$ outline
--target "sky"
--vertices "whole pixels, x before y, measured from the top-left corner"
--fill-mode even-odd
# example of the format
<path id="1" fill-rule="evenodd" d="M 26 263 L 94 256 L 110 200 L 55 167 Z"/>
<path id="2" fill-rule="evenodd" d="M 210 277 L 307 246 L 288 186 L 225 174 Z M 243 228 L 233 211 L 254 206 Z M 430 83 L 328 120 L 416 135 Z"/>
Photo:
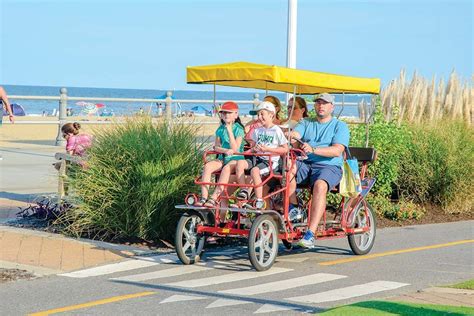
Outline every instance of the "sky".
<path id="1" fill-rule="evenodd" d="M 0 0 L 0 84 L 148 89 L 209 90 L 208 86 L 186 85 L 186 66 L 192 66 L 240 61 L 286 66 L 288 0 L 83 0 Z M 453 69 L 465 80 L 473 80 L 473 0 L 365 0 L 298 0 L 297 49 L 296 68 L 354 76 L 381 78 L 383 85 L 398 77 L 402 67 L 409 75 L 415 71 L 428 78 L 434 76 L 447 78 Z"/>

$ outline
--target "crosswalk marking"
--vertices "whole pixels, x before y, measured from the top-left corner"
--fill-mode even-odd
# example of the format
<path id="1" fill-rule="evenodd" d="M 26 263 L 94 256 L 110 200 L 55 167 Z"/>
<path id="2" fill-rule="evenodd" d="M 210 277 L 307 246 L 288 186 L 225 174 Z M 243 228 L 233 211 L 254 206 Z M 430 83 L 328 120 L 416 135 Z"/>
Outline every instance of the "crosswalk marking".
<path id="1" fill-rule="evenodd" d="M 166 285 L 171 286 L 178 286 L 182 287 L 191 288 L 207 286 L 238 281 L 256 278 L 285 272 L 294 271 L 291 269 L 274 267 L 271 269 L 263 272 L 251 271 L 247 271 L 239 272 L 218 276 L 184 281 L 166 284 Z"/>
<path id="2" fill-rule="evenodd" d="M 95 276 L 104 275 L 136 269 L 154 266 L 159 265 L 159 263 L 151 260 L 147 261 L 143 260 L 128 260 L 122 262 L 110 264 L 102 266 L 86 269 L 68 273 L 60 274 L 58 275 L 67 277 L 78 278 L 83 278 Z"/>
<path id="3" fill-rule="evenodd" d="M 205 307 L 208 308 L 212 308 L 230 306 L 239 305 L 252 303 L 252 302 L 240 300 L 228 299 L 218 299 L 207 306 Z"/>
<path id="4" fill-rule="evenodd" d="M 239 253 L 241 251 L 236 250 L 232 250 L 231 249 L 227 250 L 214 252 L 207 252 L 203 253 L 207 256 L 210 255 L 212 256 L 217 255 L 230 255 Z"/>
<path id="5" fill-rule="evenodd" d="M 176 302 L 188 301 L 195 300 L 200 300 L 207 299 L 207 297 L 199 296 L 181 295 L 174 295 L 160 302 L 159 304 L 169 303 Z"/>
<path id="6" fill-rule="evenodd" d="M 337 301 L 370 294 L 383 291 L 396 289 L 405 286 L 410 285 L 405 283 L 392 282 L 388 281 L 375 281 L 369 283 L 346 287 L 318 293 L 307 295 L 288 298 L 286 299 L 293 301 L 307 303 L 317 303 Z"/>
<path id="7" fill-rule="evenodd" d="M 161 260 L 161 262 L 168 264 L 174 263 L 178 263 L 179 261 L 179 259 L 171 259 L 167 258 L 163 258 L 159 260 Z"/>
<path id="8" fill-rule="evenodd" d="M 146 273 L 113 278 L 110 280 L 128 281 L 133 282 L 137 282 L 155 279 L 171 277 L 197 272 L 205 270 L 209 270 L 209 268 L 201 266 L 192 265 L 180 266 L 173 268 L 157 271 Z"/>
<path id="9" fill-rule="evenodd" d="M 231 294 L 242 295 L 246 296 L 279 291 L 303 286 L 316 284 L 335 280 L 348 277 L 347 276 L 331 274 L 321 273 L 295 278 L 273 282 L 266 283 L 253 286 L 234 289 L 219 291 L 221 293 Z"/>
<path id="10" fill-rule="evenodd" d="M 310 258 L 303 257 L 299 257 L 301 258 L 278 258 L 277 257 L 276 262 L 285 262 L 296 263 L 300 263 L 305 261 L 309 259 Z"/>
<path id="11" fill-rule="evenodd" d="M 278 305 L 272 304 L 264 304 L 264 305 L 254 312 L 254 314 L 267 313 L 272 312 L 276 312 L 290 310 L 298 310 L 298 308 L 289 306 Z"/>

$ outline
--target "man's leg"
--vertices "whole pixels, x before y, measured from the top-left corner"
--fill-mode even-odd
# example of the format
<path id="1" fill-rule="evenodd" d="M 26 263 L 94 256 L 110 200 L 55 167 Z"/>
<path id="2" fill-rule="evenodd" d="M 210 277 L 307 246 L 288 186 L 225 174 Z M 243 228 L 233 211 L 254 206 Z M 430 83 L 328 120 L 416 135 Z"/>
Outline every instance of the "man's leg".
<path id="1" fill-rule="evenodd" d="M 310 215 L 310 221 L 308 230 L 302 240 L 299 241 L 300 246 L 310 248 L 314 246 L 316 232 L 321 218 L 325 211 L 326 205 L 326 197 L 329 189 L 335 186 L 340 181 L 342 173 L 341 168 L 337 166 L 323 165 L 316 164 L 312 166 L 311 183 L 314 183 L 312 191 L 312 195 Z"/>
<path id="2" fill-rule="evenodd" d="M 317 180 L 313 187 L 310 215 L 310 221 L 309 228 L 315 235 L 319 223 L 324 212 L 326 208 L 326 197 L 328 190 L 328 184 L 323 180 Z"/>

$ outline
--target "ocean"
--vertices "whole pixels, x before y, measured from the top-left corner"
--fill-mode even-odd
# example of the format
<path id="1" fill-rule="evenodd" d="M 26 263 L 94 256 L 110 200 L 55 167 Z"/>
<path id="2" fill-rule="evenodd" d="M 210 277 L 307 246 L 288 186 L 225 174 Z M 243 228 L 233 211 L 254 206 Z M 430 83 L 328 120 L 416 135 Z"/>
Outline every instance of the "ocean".
<path id="1" fill-rule="evenodd" d="M 166 97 L 166 90 L 127 89 L 105 88 L 67 87 L 68 96 L 75 97 L 123 98 L 162 99 Z M 87 101 L 85 102 L 101 103 L 105 106 L 97 110 L 97 115 L 130 115 L 142 111 L 149 112 L 153 115 L 157 114 L 159 110 L 157 103 L 129 102 L 121 102 Z M 58 101 L 40 100 L 33 100 L 11 99 L 10 102 L 20 104 L 24 109 L 27 115 L 52 115 L 58 108 Z M 60 87 L 42 86 L 4 85 L 5 89 L 9 95 L 26 96 L 59 96 Z M 213 95 L 212 86 L 209 86 L 209 91 L 180 90 L 172 90 L 172 98 L 179 100 L 213 100 Z M 232 92 L 216 91 L 216 100 L 229 100 L 238 102 L 242 100 L 252 101 L 256 92 L 261 100 L 265 95 L 265 91 L 254 91 Z M 208 103 L 175 103 L 173 105 L 173 110 L 174 114 L 192 111 L 199 115 L 204 115 L 205 111 L 212 111 L 212 104 Z M 68 106 L 73 115 L 82 115 L 86 114 L 86 107 L 75 104 L 81 101 L 69 101 Z M 363 98 L 370 103 L 370 96 L 364 95 L 345 95 L 345 102 L 360 102 Z M 358 106 L 345 106 L 341 115 L 346 116 L 358 116 Z M 252 104 L 239 104 L 240 114 L 245 116 L 253 106 Z M 285 99 L 285 94 L 276 92 L 271 94 L 278 97 L 281 101 Z M 342 96 L 336 96 L 336 103 L 341 101 Z M 335 113 L 339 113 L 340 107 L 336 106 Z"/>

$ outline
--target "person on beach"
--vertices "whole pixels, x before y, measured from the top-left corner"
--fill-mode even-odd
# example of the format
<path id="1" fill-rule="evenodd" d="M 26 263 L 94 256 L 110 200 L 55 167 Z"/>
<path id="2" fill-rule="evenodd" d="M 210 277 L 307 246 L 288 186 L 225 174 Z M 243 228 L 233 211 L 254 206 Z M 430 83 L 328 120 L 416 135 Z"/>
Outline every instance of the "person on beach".
<path id="1" fill-rule="evenodd" d="M 2 104 L 2 110 L 5 109 L 7 111 L 9 119 L 11 123 L 14 123 L 14 116 L 10 102 L 9 102 L 7 94 L 5 90 L 1 85 L 0 88 L 0 101 Z M 1 121 L 0 123 L 1 125 Z"/>
<path id="2" fill-rule="evenodd" d="M 218 183 L 228 183 L 230 176 L 234 171 L 238 161 L 245 158 L 241 155 L 233 155 L 243 151 L 243 147 L 244 127 L 240 120 L 238 113 L 238 107 L 237 103 L 229 101 L 224 103 L 220 108 L 219 113 L 221 119 L 221 123 L 215 133 L 216 137 L 214 147 L 214 151 L 221 153 L 217 159 L 209 161 L 205 164 L 202 176 L 200 181 L 209 183 L 214 172 L 221 170 L 221 172 Z M 198 206 L 215 207 L 217 202 L 216 202 L 223 189 L 222 185 L 216 187 L 211 197 L 209 199 L 209 185 L 202 185 L 201 190 L 201 199 L 194 205 Z"/>
<path id="3" fill-rule="evenodd" d="M 280 127 L 275 123 L 276 110 L 274 104 L 268 101 L 262 101 L 256 109 L 257 114 L 262 126 L 255 129 L 252 133 L 250 142 L 251 146 L 251 151 L 255 153 L 266 154 L 277 154 L 271 157 L 267 156 L 249 156 L 244 160 L 239 160 L 237 163 L 236 174 L 238 182 L 243 188 L 237 194 L 237 198 L 245 200 L 249 200 L 250 196 L 249 190 L 245 188 L 245 170 L 250 170 L 250 174 L 254 185 L 256 185 L 255 190 L 256 201 L 255 208 L 264 210 L 265 206 L 263 199 L 263 187 L 259 186 L 262 182 L 262 176 L 270 174 L 270 158 L 271 160 L 271 167 L 274 171 L 278 168 L 280 159 L 279 155 L 285 154 L 288 150 L 288 142 Z"/>
<path id="4" fill-rule="evenodd" d="M 271 95 L 268 95 L 264 97 L 263 101 L 267 101 L 272 103 L 274 105 L 276 113 L 274 120 L 274 124 L 278 125 L 282 122 L 280 121 L 281 111 L 281 104 L 280 100 L 276 97 Z M 248 122 L 245 126 L 245 140 L 250 141 L 251 139 L 252 132 L 257 128 L 262 126 L 261 121 L 257 118 L 254 120 L 252 120 Z M 257 115 L 257 111 L 252 110 L 248 113 L 251 115 Z"/>
<path id="5" fill-rule="evenodd" d="M 318 225 L 326 207 L 326 196 L 329 190 L 335 187 L 340 181 L 342 176 L 343 153 L 349 144 L 350 133 L 346 123 L 337 119 L 332 116 L 334 109 L 334 97 L 327 93 L 322 93 L 314 99 L 315 103 L 316 119 L 304 119 L 297 125 L 291 133 L 291 137 L 302 141 L 301 149 L 307 154 L 308 158 L 304 160 L 297 160 L 295 165 L 290 172 L 292 173 L 289 189 L 290 199 L 290 208 L 296 207 L 297 201 L 295 192 L 297 184 L 310 185 L 312 189 L 312 195 L 309 226 L 302 240 L 300 240 L 299 245 L 306 248 L 310 248 L 314 247 L 316 233 Z"/>
<path id="6" fill-rule="evenodd" d="M 2 86 L 0 86 L 0 102 L 2 105 L 2 117 L 0 120 L 0 126 L 2 125 L 3 121 L 3 109 L 5 109 L 7 111 L 9 119 L 12 124 L 14 123 L 14 116 L 11 105 L 8 99 L 7 93 L 6 92 Z M 3 160 L 3 157 L 0 153 L 0 160 Z"/>

